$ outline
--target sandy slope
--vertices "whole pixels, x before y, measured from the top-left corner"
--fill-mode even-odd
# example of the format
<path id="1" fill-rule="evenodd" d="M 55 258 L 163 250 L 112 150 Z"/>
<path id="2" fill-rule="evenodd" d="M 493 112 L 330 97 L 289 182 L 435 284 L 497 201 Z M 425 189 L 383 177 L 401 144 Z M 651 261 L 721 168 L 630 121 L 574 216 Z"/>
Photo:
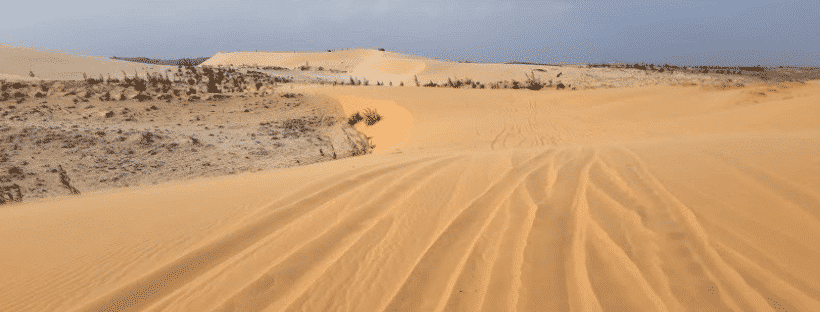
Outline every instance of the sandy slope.
<path id="1" fill-rule="evenodd" d="M 109 75 L 113 78 L 122 77 L 124 71 L 130 76 L 134 76 L 135 70 L 141 75 L 147 72 L 160 72 L 173 67 L 167 66 L 144 64 L 116 60 L 105 57 L 86 55 L 18 46 L 6 45 L 0 45 L 0 79 L 37 80 L 41 79 L 72 80 L 83 79 L 83 72 L 89 77 L 95 78 L 101 75 L 105 76 Z M 34 73 L 36 77 L 29 77 L 30 72 Z"/>
<path id="2" fill-rule="evenodd" d="M 375 107 L 385 119 L 371 128 L 357 126 L 374 138 L 376 154 L 300 167 L 89 194 L 80 197 L 0 207 L 0 311 L 213 311 L 670 311 L 820 311 L 820 242 L 820 119 L 820 82 L 714 91 L 696 87 L 656 87 L 576 91 L 481 90 L 369 87 L 300 87 L 300 92 L 329 95 L 348 113 Z"/>
<path id="3" fill-rule="evenodd" d="M 310 65 L 312 73 L 321 73 L 317 67 L 322 67 L 324 71 L 332 70 L 341 71 L 334 74 L 344 80 L 352 78 L 369 80 L 372 85 L 381 82 L 385 85 L 392 83 L 397 86 L 401 83 L 414 87 L 416 77 L 421 85 L 431 82 L 444 85 L 449 79 L 455 80 L 466 79 L 487 85 L 502 81 L 509 83 L 514 80 L 522 82 L 527 79 L 526 75 L 533 75 L 546 84 L 552 80 L 556 86 L 559 82 L 580 89 L 641 86 L 663 84 L 681 84 L 716 85 L 726 80 L 726 76 L 697 74 L 679 72 L 671 73 L 663 73 L 633 69 L 613 68 L 584 68 L 580 66 L 560 66 L 503 64 L 460 63 L 426 58 L 394 52 L 363 49 L 353 49 L 329 52 L 297 53 L 245 52 L 217 53 L 202 65 L 217 66 L 283 67 L 294 70 L 303 65 Z M 748 77 L 732 76 L 735 82 L 747 81 Z"/>

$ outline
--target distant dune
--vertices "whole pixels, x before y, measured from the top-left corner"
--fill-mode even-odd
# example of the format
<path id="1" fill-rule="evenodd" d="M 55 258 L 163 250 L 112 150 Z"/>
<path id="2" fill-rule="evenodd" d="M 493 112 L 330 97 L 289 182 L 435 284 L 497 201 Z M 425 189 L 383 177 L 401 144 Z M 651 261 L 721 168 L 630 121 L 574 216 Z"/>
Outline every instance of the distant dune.
<path id="1" fill-rule="evenodd" d="M 275 53 L 235 52 L 215 55 L 201 65 L 320 66 L 375 80 L 390 79 L 395 87 L 283 84 L 276 87 L 319 99 L 348 116 L 364 109 L 377 109 L 384 119 L 371 127 L 358 122 L 354 127 L 371 138 L 377 149 L 373 154 L 288 168 L 96 192 L 39 202 L 0 205 L 0 311 L 749 311 L 820 311 L 820 187 L 820 81 L 738 84 L 738 77 L 666 73 L 598 68 L 452 63 L 372 50 L 347 50 L 321 53 Z M 455 75 L 485 80 L 521 79 L 536 68 L 547 78 L 591 87 L 583 90 L 543 90 L 416 88 L 413 81 L 444 80 Z M 101 73 L 120 65 L 113 60 L 84 58 L 71 65 L 73 69 L 97 68 Z M 70 65 L 30 61 L 44 71 Z M 191 104 L 202 112 L 214 109 L 211 105 Z M 0 73 L 13 66 L 2 60 Z M 618 82 L 618 87 L 593 88 Z"/>
<path id="2" fill-rule="evenodd" d="M 65 53 L 54 51 L 4 45 L 0 45 L 0 74 L 2 79 L 24 79 L 75 80 L 83 78 L 83 73 L 91 77 L 103 76 L 122 77 L 122 70 L 132 76 L 136 70 L 142 74 L 147 71 L 160 72 L 170 68 L 170 66 L 150 65 L 112 59 L 105 57 Z M 29 76 L 33 73 L 34 77 Z"/>
<path id="3" fill-rule="evenodd" d="M 169 60 L 159 59 L 155 59 L 143 57 L 115 57 L 117 56 L 111 58 L 113 59 L 134 62 L 150 64 L 159 65 L 180 66 L 196 66 L 201 64 L 209 59 L 209 57 L 189 58 L 185 58 Z"/>

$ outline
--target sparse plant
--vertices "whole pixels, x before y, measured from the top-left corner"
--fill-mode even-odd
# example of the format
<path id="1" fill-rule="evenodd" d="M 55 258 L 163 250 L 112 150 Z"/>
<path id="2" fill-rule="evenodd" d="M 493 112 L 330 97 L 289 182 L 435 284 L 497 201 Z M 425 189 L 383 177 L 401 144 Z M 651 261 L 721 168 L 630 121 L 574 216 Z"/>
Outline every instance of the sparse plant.
<path id="1" fill-rule="evenodd" d="M 382 117 L 376 110 L 367 108 L 369 109 L 365 109 L 364 113 L 365 121 L 368 126 L 372 126 L 373 125 L 382 119 Z"/>
<path id="2" fill-rule="evenodd" d="M 527 78 L 526 82 L 526 88 L 532 90 L 539 90 L 543 88 L 544 86 L 540 79 L 535 76 L 534 72 L 531 72 L 531 76 L 524 74 Z"/>
<path id="3" fill-rule="evenodd" d="M 359 122 L 360 121 L 364 119 L 360 113 L 358 112 L 356 112 L 356 113 L 350 116 L 348 120 L 348 124 L 352 126 L 353 126 Z"/>
<path id="4" fill-rule="evenodd" d="M 8 186 L 0 186 L 0 205 L 13 202 L 21 202 L 23 197 L 22 196 L 21 188 L 16 184 L 12 184 Z"/>

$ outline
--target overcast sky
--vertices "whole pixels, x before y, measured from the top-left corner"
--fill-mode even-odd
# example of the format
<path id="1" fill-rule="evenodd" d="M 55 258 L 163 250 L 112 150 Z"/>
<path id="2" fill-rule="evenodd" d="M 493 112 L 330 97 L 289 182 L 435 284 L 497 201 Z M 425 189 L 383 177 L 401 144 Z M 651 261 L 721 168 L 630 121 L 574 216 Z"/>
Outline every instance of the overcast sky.
<path id="1" fill-rule="evenodd" d="M 820 66 L 820 0 L 648 0 L 462 1 L 339 0 L 323 1 L 108 1 L 15 1 L 3 4 L 4 15 L 0 22 L 0 43 L 22 43 L 43 48 L 67 50 L 106 56 L 140 56 L 166 58 L 190 56 L 208 56 L 220 51 L 314 51 L 357 47 L 378 48 L 458 61 L 491 62 L 521 61 L 559 63 L 607 62 L 612 61 L 634 62 L 641 61 L 715 65 L 787 65 Z"/>

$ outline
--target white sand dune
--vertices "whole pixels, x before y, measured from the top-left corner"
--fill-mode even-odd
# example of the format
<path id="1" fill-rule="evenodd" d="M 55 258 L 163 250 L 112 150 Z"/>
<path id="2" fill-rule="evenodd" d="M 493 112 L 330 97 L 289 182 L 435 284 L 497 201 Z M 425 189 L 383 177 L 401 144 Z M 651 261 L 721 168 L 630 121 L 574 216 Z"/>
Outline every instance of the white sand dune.
<path id="1" fill-rule="evenodd" d="M 304 87 L 299 91 L 329 96 L 349 114 L 366 108 L 376 108 L 385 118 L 373 127 L 357 126 L 374 138 L 376 154 L 273 171 L 87 194 L 77 197 L 0 207 L 0 311 L 699 311 L 820 311 L 820 186 L 820 82 L 713 91 L 698 87 L 653 87 L 577 91 L 481 90 L 369 87 Z M 365 56 L 359 61 L 373 70 L 388 68 Z M 384 69 L 380 74 L 392 75 L 406 70 Z"/>

